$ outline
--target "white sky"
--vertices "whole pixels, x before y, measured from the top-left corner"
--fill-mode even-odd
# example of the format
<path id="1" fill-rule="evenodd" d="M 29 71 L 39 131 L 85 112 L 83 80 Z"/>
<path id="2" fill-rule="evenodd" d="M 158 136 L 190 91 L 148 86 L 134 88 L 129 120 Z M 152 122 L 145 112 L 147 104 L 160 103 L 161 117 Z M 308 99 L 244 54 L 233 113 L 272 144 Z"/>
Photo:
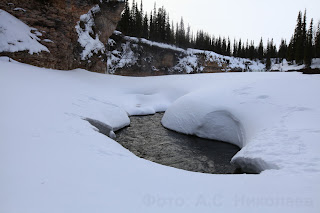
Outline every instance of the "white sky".
<path id="1" fill-rule="evenodd" d="M 184 18 L 184 22 L 189 24 L 194 31 L 201 29 L 215 36 L 222 36 L 239 39 L 245 39 L 254 40 L 256 45 L 260 42 L 261 35 L 266 43 L 268 38 L 273 38 L 278 45 L 282 37 L 289 41 L 296 25 L 296 21 L 299 10 L 303 11 L 307 8 L 307 20 L 308 26 L 312 17 L 316 25 L 320 19 L 320 0 L 156 0 L 143 0 L 144 10 L 149 13 L 154 8 L 154 2 L 157 2 L 157 8 L 164 6 L 170 15 L 170 19 L 175 22 L 180 20 L 181 16 Z M 140 5 L 140 0 L 135 1 Z"/>

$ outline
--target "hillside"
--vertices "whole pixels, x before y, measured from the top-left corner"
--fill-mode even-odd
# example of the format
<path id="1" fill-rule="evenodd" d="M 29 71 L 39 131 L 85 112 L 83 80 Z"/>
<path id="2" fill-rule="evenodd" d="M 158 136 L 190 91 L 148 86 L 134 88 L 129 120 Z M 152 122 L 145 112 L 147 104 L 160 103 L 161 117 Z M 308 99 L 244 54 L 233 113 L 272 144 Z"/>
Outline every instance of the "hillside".
<path id="1" fill-rule="evenodd" d="M 244 58 L 224 56 L 211 51 L 207 51 L 194 49 L 185 49 L 177 47 L 173 45 L 150 41 L 149 40 L 126 36 L 119 31 L 115 31 L 108 41 L 109 51 L 107 55 L 108 63 L 108 73 L 112 74 L 134 76 L 148 76 L 174 74 L 208 73 L 227 72 L 262 72 L 266 71 L 266 65 L 259 60 L 252 60 Z M 304 69 L 305 65 L 297 65 L 294 63 L 290 64 L 284 59 L 280 64 L 278 59 L 272 59 L 271 71 L 295 71 Z M 320 59 L 314 59 L 311 67 L 314 69 L 320 68 Z"/>

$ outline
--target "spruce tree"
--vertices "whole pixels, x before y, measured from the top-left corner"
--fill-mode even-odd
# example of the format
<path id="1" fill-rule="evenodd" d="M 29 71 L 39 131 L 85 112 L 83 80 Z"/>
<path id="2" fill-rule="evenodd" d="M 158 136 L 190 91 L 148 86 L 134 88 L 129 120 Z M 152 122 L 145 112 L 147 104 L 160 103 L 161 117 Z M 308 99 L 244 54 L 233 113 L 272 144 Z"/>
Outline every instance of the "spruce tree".
<path id="1" fill-rule="evenodd" d="M 171 27 L 171 34 L 172 44 L 176 44 L 176 40 L 175 33 L 174 24 L 172 20 Z"/>
<path id="2" fill-rule="evenodd" d="M 294 36 L 294 58 L 297 64 L 301 64 L 303 63 L 304 55 L 305 41 L 306 39 L 305 34 L 306 36 L 305 29 L 306 27 L 304 23 L 306 18 L 306 12 L 304 16 L 304 21 L 302 21 L 302 15 L 301 10 L 298 15 L 297 22 L 297 24 Z"/>
<path id="3" fill-rule="evenodd" d="M 238 57 L 238 52 L 237 43 L 235 39 L 234 38 L 233 49 L 233 55 L 234 57 Z"/>
<path id="4" fill-rule="evenodd" d="M 311 21 L 309 29 L 307 33 L 307 35 L 304 53 L 304 63 L 307 68 L 309 68 L 311 66 L 313 55 L 313 19 L 311 19 Z"/>
<path id="5" fill-rule="evenodd" d="M 216 52 L 219 54 L 221 54 L 222 50 L 222 40 L 220 36 L 219 37 L 216 41 L 216 46 L 215 44 L 216 48 Z"/>
<path id="6" fill-rule="evenodd" d="M 317 31 L 315 37 L 315 56 L 316 58 L 320 58 L 320 21 L 318 24 Z"/>
<path id="7" fill-rule="evenodd" d="M 295 53 L 295 44 L 294 37 L 293 35 L 288 46 L 287 55 L 286 53 L 287 61 L 293 62 Z"/>
<path id="8" fill-rule="evenodd" d="M 188 25 L 186 33 L 185 47 L 188 47 L 190 44 L 190 40 L 191 34 L 190 36 L 191 30 L 191 29 L 190 25 Z"/>
<path id="9" fill-rule="evenodd" d="M 138 9 L 138 5 L 137 2 L 134 8 L 135 9 L 134 14 L 134 36 L 138 37 L 139 39 L 142 35 L 143 29 L 143 20 L 142 11 Z"/>
<path id="10" fill-rule="evenodd" d="M 268 39 L 266 53 L 265 52 L 266 57 L 266 71 L 269 71 L 271 68 L 271 47 L 272 49 L 271 45 L 271 41 L 270 43 Z"/>
<path id="11" fill-rule="evenodd" d="M 272 58 L 276 58 L 277 56 L 277 49 L 275 45 L 274 44 L 273 38 L 272 38 L 269 45 L 270 45 L 269 49 L 270 47 L 270 57 Z"/>
<path id="12" fill-rule="evenodd" d="M 270 71 L 271 67 L 271 59 L 269 55 L 267 55 L 266 58 L 266 71 Z"/>
<path id="13" fill-rule="evenodd" d="M 171 28 L 169 15 L 167 15 L 165 22 L 165 42 L 172 44 L 173 43 L 173 39 L 171 31 Z"/>
<path id="14" fill-rule="evenodd" d="M 231 44 L 229 36 L 228 38 L 227 49 L 226 54 L 227 56 L 231 56 Z"/>
<path id="15" fill-rule="evenodd" d="M 149 39 L 152 40 L 154 39 L 154 20 L 152 10 L 150 14 L 149 29 Z"/>
<path id="16" fill-rule="evenodd" d="M 282 62 L 284 58 L 286 58 L 288 50 L 287 43 L 286 45 L 286 40 L 282 39 L 281 38 L 281 43 L 279 47 L 278 57 Z"/>
<path id="17" fill-rule="evenodd" d="M 264 56 L 264 49 L 262 37 L 259 44 L 258 52 L 258 56 L 259 60 L 262 60 Z"/>
<path id="18" fill-rule="evenodd" d="M 129 29 L 131 17 L 131 13 L 130 8 L 127 0 L 125 3 L 125 8 L 123 14 L 122 12 L 122 17 L 118 24 L 118 25 L 117 29 L 123 33 L 127 35 L 129 34 Z"/>
<path id="19" fill-rule="evenodd" d="M 238 55 L 238 57 L 242 57 L 242 42 L 240 38 L 238 45 L 237 51 Z"/>
<path id="20" fill-rule="evenodd" d="M 179 41 L 180 39 L 179 43 L 180 41 L 179 45 L 182 45 L 180 46 L 185 47 L 186 41 L 185 35 L 186 35 L 185 31 L 185 27 L 183 17 L 181 17 L 179 28 L 178 35 L 179 33 Z"/>
<path id="21" fill-rule="evenodd" d="M 222 41 L 221 53 L 222 55 L 226 55 L 227 49 L 227 45 L 226 40 L 224 37 Z"/>
<path id="22" fill-rule="evenodd" d="M 255 52 L 254 41 L 251 41 L 249 48 L 249 52 L 248 55 L 251 60 L 253 60 L 255 57 Z"/>
<path id="23" fill-rule="evenodd" d="M 148 14 L 146 13 L 143 20 L 143 30 L 142 37 L 146 39 L 149 39 L 149 25 Z"/>

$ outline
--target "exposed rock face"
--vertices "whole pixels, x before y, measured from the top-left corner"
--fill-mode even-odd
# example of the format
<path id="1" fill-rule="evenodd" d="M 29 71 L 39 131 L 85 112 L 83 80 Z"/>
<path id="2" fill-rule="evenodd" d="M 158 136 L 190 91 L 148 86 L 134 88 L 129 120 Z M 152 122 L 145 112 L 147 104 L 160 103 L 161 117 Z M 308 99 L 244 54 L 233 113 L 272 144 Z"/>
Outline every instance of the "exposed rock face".
<path id="1" fill-rule="evenodd" d="M 83 59 L 81 56 L 84 48 L 78 41 L 79 36 L 76 30 L 76 26 L 85 27 L 80 22 L 80 16 L 89 12 L 94 6 L 99 5 L 99 10 L 94 14 L 94 25 L 89 35 L 93 38 L 97 38 L 105 45 L 108 39 L 116 28 L 117 24 L 121 17 L 121 13 L 124 8 L 124 1 L 92 0 L 4 0 L 0 1 L 0 8 L 10 13 L 31 27 L 37 28 L 42 34 L 40 43 L 44 45 L 49 49 L 50 53 L 46 52 L 42 52 L 39 54 L 30 55 L 27 51 L 11 53 L 6 52 L 1 54 L 7 56 L 19 61 L 37 66 L 57 69 L 68 70 L 78 68 L 83 68 L 92 71 L 105 73 L 107 64 L 104 51 L 94 52 L 90 58 Z"/>
<path id="2" fill-rule="evenodd" d="M 185 57 L 187 55 L 183 52 L 174 50 L 175 49 L 167 49 L 142 43 L 137 41 L 137 42 L 128 39 L 120 33 L 115 33 L 110 37 L 111 43 L 109 40 L 108 65 L 108 73 L 113 74 L 127 76 L 152 76 L 173 74 L 184 73 L 173 69 L 179 62 L 179 58 Z"/>

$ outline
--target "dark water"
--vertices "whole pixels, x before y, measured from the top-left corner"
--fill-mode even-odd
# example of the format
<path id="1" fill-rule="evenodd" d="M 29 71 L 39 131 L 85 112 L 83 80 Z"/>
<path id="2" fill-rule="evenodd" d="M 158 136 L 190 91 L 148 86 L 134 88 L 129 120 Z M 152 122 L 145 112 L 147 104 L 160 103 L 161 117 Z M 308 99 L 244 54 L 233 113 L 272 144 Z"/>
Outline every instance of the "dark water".
<path id="1" fill-rule="evenodd" d="M 202 139 L 194 136 L 190 136 L 178 133 L 165 128 L 160 124 L 164 113 L 160 113 L 150 116 L 134 116 L 130 118 L 131 122 L 130 126 L 116 132 L 117 137 L 116 141 L 139 157 L 164 165 L 195 172 L 219 174 L 229 174 L 240 173 L 242 172 L 229 163 L 231 159 L 239 150 L 237 146 L 222 142 L 211 140 Z"/>

